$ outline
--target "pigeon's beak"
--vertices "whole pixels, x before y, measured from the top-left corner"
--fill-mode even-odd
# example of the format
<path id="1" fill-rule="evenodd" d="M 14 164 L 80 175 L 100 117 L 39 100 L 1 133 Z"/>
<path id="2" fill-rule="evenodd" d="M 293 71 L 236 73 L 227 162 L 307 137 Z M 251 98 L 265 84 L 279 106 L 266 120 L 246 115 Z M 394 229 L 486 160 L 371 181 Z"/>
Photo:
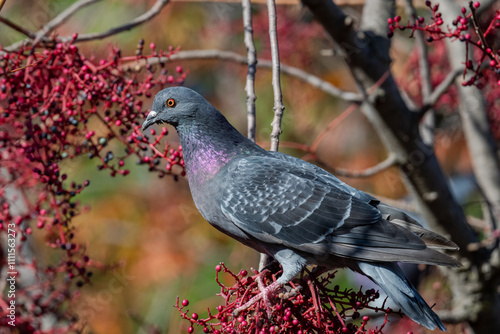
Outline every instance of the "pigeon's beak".
<path id="1" fill-rule="evenodd" d="M 142 131 L 144 131 L 149 127 L 154 124 L 155 124 L 157 114 L 159 114 L 155 111 L 151 110 L 148 115 L 142 126 Z"/>

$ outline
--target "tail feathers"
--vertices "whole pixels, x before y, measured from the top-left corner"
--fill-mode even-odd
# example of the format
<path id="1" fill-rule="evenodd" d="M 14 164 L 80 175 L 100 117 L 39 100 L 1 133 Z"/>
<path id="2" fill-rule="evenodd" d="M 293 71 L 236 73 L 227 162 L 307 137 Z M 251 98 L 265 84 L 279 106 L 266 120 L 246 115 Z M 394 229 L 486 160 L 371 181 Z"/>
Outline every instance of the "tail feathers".
<path id="1" fill-rule="evenodd" d="M 444 237 L 436 233 L 426 229 L 416 220 L 404 212 L 384 203 L 380 203 L 376 206 L 382 214 L 383 218 L 394 224 L 405 228 L 411 231 L 420 237 L 425 242 L 428 247 L 437 249 L 450 250 L 458 250 L 459 248 L 456 244 Z"/>
<path id="2" fill-rule="evenodd" d="M 393 302 L 400 307 L 403 312 L 414 321 L 432 330 L 438 327 L 441 331 L 446 331 L 446 327 L 444 326 L 439 318 L 431 309 L 408 280 L 400 268 L 396 263 L 373 263 L 359 262 L 358 265 L 362 272 L 380 286 Z"/>

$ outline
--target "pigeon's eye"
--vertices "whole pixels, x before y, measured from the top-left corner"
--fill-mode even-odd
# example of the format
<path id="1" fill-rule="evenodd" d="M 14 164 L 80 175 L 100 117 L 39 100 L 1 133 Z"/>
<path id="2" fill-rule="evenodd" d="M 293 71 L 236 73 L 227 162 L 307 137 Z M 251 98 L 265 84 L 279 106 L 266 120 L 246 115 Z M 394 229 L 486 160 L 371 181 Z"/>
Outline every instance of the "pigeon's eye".
<path id="1" fill-rule="evenodd" d="M 174 107 L 176 105 L 176 101 L 172 98 L 169 98 L 166 102 L 166 106 L 169 107 Z"/>

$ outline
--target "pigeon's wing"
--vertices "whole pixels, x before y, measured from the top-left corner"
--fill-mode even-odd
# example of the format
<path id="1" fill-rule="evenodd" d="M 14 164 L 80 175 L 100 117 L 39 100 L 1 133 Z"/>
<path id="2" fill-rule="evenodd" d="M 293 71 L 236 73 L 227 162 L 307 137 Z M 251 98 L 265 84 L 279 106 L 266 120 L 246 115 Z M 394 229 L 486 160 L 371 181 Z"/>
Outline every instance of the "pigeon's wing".
<path id="1" fill-rule="evenodd" d="M 265 242 L 271 242 L 311 253 L 328 253 L 367 260 L 384 260 L 380 253 L 394 254 L 386 260 L 394 261 L 395 256 L 402 260 L 396 249 L 410 252 L 414 250 L 423 250 L 427 247 L 419 237 L 407 230 L 393 225 L 382 219 L 380 211 L 371 202 L 371 197 L 365 200 L 323 177 L 307 164 L 297 165 L 289 161 L 277 159 L 271 156 L 260 156 L 238 159 L 231 164 L 222 182 L 223 195 L 220 202 L 222 213 L 246 233 Z M 380 252 L 373 258 L 369 255 L 371 249 L 376 249 Z"/>

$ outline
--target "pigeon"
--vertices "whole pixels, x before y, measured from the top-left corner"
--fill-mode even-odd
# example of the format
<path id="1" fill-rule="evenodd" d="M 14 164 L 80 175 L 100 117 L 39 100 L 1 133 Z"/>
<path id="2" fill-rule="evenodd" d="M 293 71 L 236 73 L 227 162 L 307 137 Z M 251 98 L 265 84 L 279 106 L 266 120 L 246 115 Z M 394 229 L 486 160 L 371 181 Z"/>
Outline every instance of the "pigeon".
<path id="1" fill-rule="evenodd" d="M 269 297 L 296 276 L 305 266 L 314 265 L 326 269 L 347 268 L 366 276 L 376 283 L 403 312 L 414 321 L 432 330 L 437 327 L 443 331 L 447 330 L 437 315 L 427 304 L 396 263 L 403 262 L 460 267 L 460 262 L 438 250 L 458 250 L 457 245 L 440 235 L 424 228 L 407 214 L 378 200 L 374 197 L 350 186 L 320 167 L 283 153 L 265 150 L 237 131 L 216 108 L 195 91 L 185 87 L 170 87 L 161 91 L 155 96 L 152 108 L 142 126 L 143 131 L 154 124 L 170 124 L 176 128 L 181 142 L 187 177 L 194 202 L 201 215 L 218 230 L 246 245 L 271 256 L 282 266 L 282 275 L 246 304 L 252 304 L 259 298 L 269 302 Z"/>

